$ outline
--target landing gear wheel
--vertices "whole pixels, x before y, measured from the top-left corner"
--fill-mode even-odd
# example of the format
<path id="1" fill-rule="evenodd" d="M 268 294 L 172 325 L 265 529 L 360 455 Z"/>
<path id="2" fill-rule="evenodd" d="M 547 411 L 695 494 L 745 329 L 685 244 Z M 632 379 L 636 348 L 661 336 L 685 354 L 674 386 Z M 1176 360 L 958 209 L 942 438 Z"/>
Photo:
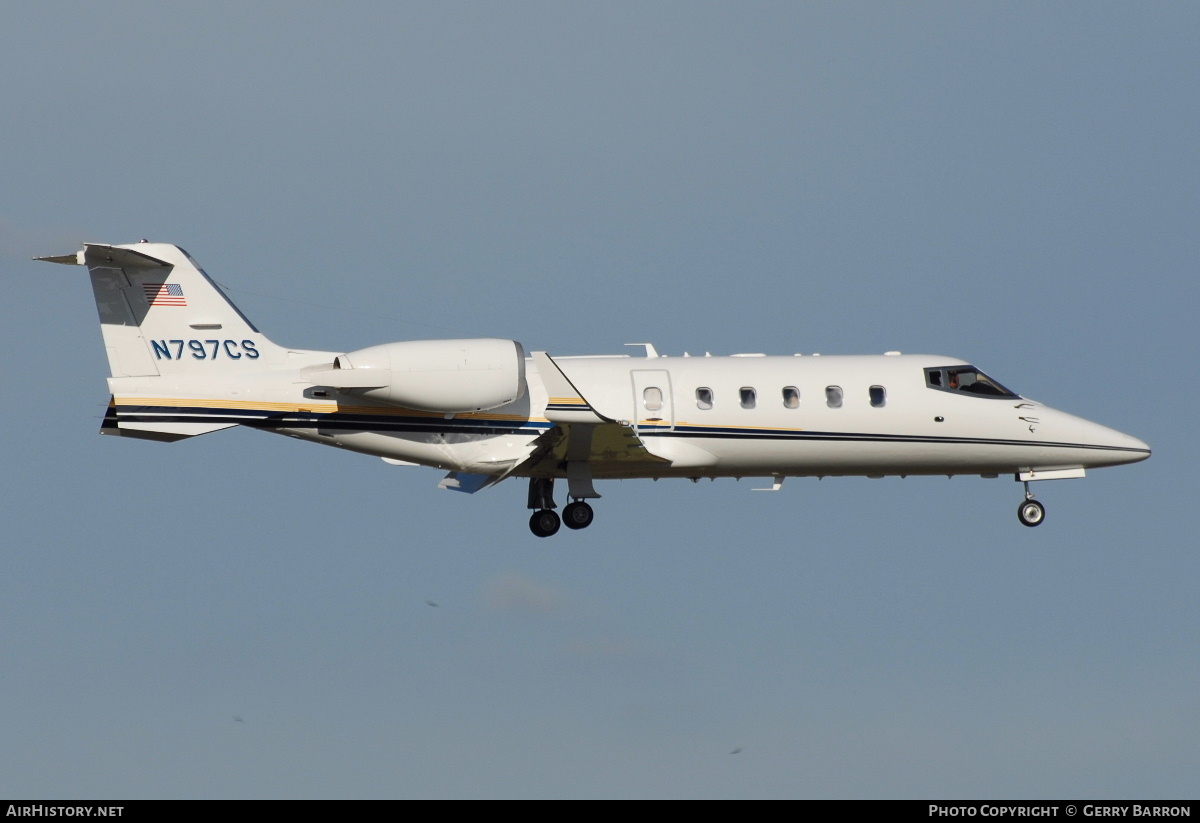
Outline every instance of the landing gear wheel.
<path id="1" fill-rule="evenodd" d="M 529 523 L 529 527 L 534 535 L 540 537 L 548 537 L 555 534 L 560 529 L 560 517 L 552 510 L 548 509 L 544 509 L 535 512 L 531 517 Z"/>
<path id="2" fill-rule="evenodd" d="M 570 529 L 577 530 L 585 528 L 593 522 L 594 514 L 592 507 L 584 501 L 577 501 L 571 503 L 564 508 L 563 513 L 563 523 Z"/>
<path id="3" fill-rule="evenodd" d="M 1045 510 L 1043 505 L 1039 502 L 1033 499 L 1027 499 L 1020 504 L 1018 510 L 1018 517 L 1021 523 L 1028 527 L 1034 527 L 1039 525 L 1045 520 Z"/>

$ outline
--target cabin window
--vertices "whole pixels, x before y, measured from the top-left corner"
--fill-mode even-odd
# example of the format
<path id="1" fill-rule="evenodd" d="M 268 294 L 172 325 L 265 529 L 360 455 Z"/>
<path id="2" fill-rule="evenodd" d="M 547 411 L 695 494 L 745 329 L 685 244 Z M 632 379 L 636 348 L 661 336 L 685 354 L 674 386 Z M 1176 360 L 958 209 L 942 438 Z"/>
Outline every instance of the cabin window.
<path id="1" fill-rule="evenodd" d="M 882 386 L 874 385 L 869 388 L 870 406 L 877 408 L 883 408 L 886 404 L 886 389 Z"/>
<path id="2" fill-rule="evenodd" d="M 713 393 L 711 388 L 705 387 L 696 388 L 696 404 L 699 409 L 707 410 L 713 408 Z"/>
<path id="3" fill-rule="evenodd" d="M 831 408 L 840 408 L 843 404 L 843 389 L 839 386 L 827 386 L 825 390 L 826 396 L 827 406 Z"/>
<path id="4" fill-rule="evenodd" d="M 662 390 L 657 387 L 646 387 L 643 392 L 643 400 L 645 408 L 649 411 L 658 411 L 662 409 L 663 405 L 663 397 Z"/>
<path id="5" fill-rule="evenodd" d="M 749 387 L 743 387 L 739 390 L 740 396 L 740 404 L 742 408 L 748 409 L 752 409 L 756 407 L 756 389 Z"/>
<path id="6" fill-rule="evenodd" d="M 794 386 L 787 386 L 782 389 L 783 404 L 785 408 L 792 409 L 798 408 L 800 403 L 800 394 L 798 388 Z"/>

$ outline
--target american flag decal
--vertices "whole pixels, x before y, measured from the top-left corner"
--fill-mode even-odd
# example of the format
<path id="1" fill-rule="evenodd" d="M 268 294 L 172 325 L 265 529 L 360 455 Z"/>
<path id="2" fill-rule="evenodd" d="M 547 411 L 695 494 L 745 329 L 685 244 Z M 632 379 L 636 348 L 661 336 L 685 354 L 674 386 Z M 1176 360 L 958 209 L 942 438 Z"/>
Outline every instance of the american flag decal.
<path id="1" fill-rule="evenodd" d="M 145 283 L 142 287 L 148 303 L 152 306 L 173 306 L 186 307 L 187 303 L 181 286 L 177 284 Z"/>

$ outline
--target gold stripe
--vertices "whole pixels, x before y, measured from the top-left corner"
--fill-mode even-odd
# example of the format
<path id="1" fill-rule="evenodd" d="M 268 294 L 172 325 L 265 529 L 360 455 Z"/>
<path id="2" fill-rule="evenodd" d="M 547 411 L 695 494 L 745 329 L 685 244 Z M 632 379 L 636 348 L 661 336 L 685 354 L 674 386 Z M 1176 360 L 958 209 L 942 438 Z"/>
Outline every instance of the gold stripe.
<path id="1" fill-rule="evenodd" d="M 702 424 L 687 422 L 676 422 L 674 426 L 691 426 L 699 428 L 705 428 L 732 431 L 753 430 L 787 432 L 802 432 L 806 430 L 801 428 L 783 427 L 749 426 L 734 426 L 722 425 Z"/>
<path id="2" fill-rule="evenodd" d="M 390 417 L 420 417 L 441 416 L 440 413 L 414 410 L 398 407 L 360 406 L 341 406 L 336 403 L 318 404 L 302 404 L 260 401 L 141 397 L 124 397 L 113 400 L 116 406 L 152 405 L 173 408 L 220 408 L 272 412 L 298 412 Z M 535 418 L 514 414 L 491 414 L 484 412 L 471 412 L 454 415 L 460 419 L 491 421 L 524 422 Z"/>

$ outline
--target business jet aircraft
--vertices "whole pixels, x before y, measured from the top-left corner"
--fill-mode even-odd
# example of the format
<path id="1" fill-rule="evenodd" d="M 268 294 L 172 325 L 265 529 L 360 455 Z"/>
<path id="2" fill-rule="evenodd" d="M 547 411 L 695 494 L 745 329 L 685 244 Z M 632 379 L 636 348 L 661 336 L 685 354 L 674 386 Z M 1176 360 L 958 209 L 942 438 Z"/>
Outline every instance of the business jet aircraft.
<path id="1" fill-rule="evenodd" d="M 1043 522 L 1046 510 L 1030 491 L 1029 481 L 1083 477 L 1086 469 L 1142 461 L 1151 454 L 1143 441 L 1020 396 L 961 359 L 922 355 L 665 357 L 645 343 L 645 356 L 555 357 L 537 350 L 528 357 L 519 342 L 499 339 L 423 340 L 383 344 L 347 353 L 299 350 L 276 345 L 259 332 L 180 247 L 146 242 L 126 245 L 87 244 L 76 254 L 36 259 L 88 266 L 110 367 L 110 402 L 101 433 L 170 442 L 240 425 L 382 457 L 388 463 L 448 469 L 440 487 L 472 493 L 511 476 L 529 478 L 530 530 L 540 538 L 591 524 L 595 479 L 772 477 L 774 491 L 790 476 L 1012 475 L 1025 486 L 1018 519 L 1030 528 Z M 559 517 L 553 495 L 555 480 L 565 480 L 570 501 Z"/>

